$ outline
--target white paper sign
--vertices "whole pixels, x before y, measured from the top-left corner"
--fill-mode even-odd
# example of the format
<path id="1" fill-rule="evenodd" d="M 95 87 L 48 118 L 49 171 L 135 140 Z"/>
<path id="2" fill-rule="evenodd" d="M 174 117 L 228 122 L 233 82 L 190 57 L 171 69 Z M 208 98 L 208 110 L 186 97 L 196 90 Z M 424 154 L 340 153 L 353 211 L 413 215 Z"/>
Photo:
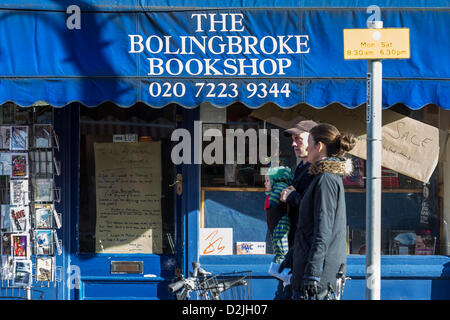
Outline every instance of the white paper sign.
<path id="1" fill-rule="evenodd" d="M 200 255 L 233 255 L 233 228 L 200 228 L 199 241 L 199 245 Z"/>
<path id="2" fill-rule="evenodd" d="M 264 242 L 237 242 L 236 245 L 236 254 L 266 254 L 266 243 Z"/>

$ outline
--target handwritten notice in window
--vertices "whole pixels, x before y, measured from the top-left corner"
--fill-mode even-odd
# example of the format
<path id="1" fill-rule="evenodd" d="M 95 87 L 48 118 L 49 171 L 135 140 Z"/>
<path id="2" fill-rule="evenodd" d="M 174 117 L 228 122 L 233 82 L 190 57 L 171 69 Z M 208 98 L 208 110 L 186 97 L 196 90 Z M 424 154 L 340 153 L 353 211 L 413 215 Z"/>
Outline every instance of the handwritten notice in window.
<path id="1" fill-rule="evenodd" d="M 232 248 L 233 240 L 233 228 L 200 228 L 200 244 L 199 248 L 200 252 L 200 255 L 233 255 L 233 246 Z"/>
<path id="2" fill-rule="evenodd" d="M 137 143 L 94 143 L 96 182 L 96 209 L 97 213 L 96 228 L 96 253 L 162 253 L 162 227 L 161 204 L 161 142 L 139 142 Z"/>

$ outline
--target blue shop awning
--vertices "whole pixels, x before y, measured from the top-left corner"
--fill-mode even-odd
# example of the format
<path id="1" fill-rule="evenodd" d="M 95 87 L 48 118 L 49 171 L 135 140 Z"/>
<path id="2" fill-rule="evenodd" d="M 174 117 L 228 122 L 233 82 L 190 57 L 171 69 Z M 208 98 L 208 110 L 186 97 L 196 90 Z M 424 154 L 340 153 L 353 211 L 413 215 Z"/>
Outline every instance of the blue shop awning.
<path id="1" fill-rule="evenodd" d="M 127 1 L 95 0 L 77 1 L 61 0 L 29 1 L 9 0 L 0 4 L 0 102 L 12 101 L 22 106 L 29 106 L 39 101 L 44 101 L 58 108 L 76 100 L 87 106 L 95 106 L 108 100 L 125 107 L 140 101 L 157 108 L 173 103 L 193 108 L 206 100 L 221 108 L 238 101 L 254 109 L 270 101 L 285 109 L 303 102 L 319 109 L 336 102 L 352 109 L 366 102 L 366 62 L 343 60 L 343 28 L 365 28 L 369 16 L 365 9 L 371 5 L 379 5 L 384 28 L 410 28 L 411 59 L 383 61 L 383 108 L 400 102 L 415 110 L 430 103 L 450 110 L 450 68 L 449 49 L 450 11 L 447 1 L 361 1 L 339 0 L 330 5 L 325 1 L 215 0 L 211 1 L 155 0 Z"/>

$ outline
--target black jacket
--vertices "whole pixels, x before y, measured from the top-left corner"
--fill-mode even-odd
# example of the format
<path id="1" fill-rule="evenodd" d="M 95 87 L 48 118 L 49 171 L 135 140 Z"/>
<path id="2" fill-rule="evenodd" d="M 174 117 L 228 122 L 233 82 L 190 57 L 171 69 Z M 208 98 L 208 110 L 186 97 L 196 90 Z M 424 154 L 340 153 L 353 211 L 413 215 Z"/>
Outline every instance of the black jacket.
<path id="1" fill-rule="evenodd" d="M 341 264 L 346 263 L 346 213 L 345 196 L 342 176 L 351 173 L 351 164 L 344 159 L 328 158 L 311 165 L 310 171 L 315 177 L 305 193 L 300 206 L 298 223 L 295 235 L 294 246 L 291 251 L 292 257 L 292 275 L 291 282 L 293 289 L 299 291 L 303 280 L 307 278 L 319 281 L 320 290 L 326 289 L 329 282 L 335 288 L 336 276 Z"/>
<path id="2" fill-rule="evenodd" d="M 290 220 L 291 224 L 291 228 L 288 236 L 289 248 L 293 247 L 297 221 L 298 221 L 299 204 L 306 190 L 310 184 L 313 179 L 313 177 L 309 172 L 310 163 L 309 162 L 305 164 L 300 163 L 297 167 L 294 173 L 294 179 L 292 185 L 295 189 L 295 191 L 291 192 L 285 201 L 288 205 L 288 213 Z"/>

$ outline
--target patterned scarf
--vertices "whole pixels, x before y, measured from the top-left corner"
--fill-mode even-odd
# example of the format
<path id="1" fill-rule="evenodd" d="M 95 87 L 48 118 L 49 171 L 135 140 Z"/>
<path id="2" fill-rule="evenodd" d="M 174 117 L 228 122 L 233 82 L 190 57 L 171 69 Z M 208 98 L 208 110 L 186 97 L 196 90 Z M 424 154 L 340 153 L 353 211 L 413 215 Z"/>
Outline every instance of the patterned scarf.
<path id="1" fill-rule="evenodd" d="M 290 168 L 286 167 L 278 166 L 280 167 L 273 167 L 268 170 L 268 174 L 271 182 L 271 191 L 265 192 L 269 197 L 269 201 L 270 205 L 275 205 L 280 203 L 280 197 L 281 191 L 291 185 L 293 179 L 293 175 Z"/>

